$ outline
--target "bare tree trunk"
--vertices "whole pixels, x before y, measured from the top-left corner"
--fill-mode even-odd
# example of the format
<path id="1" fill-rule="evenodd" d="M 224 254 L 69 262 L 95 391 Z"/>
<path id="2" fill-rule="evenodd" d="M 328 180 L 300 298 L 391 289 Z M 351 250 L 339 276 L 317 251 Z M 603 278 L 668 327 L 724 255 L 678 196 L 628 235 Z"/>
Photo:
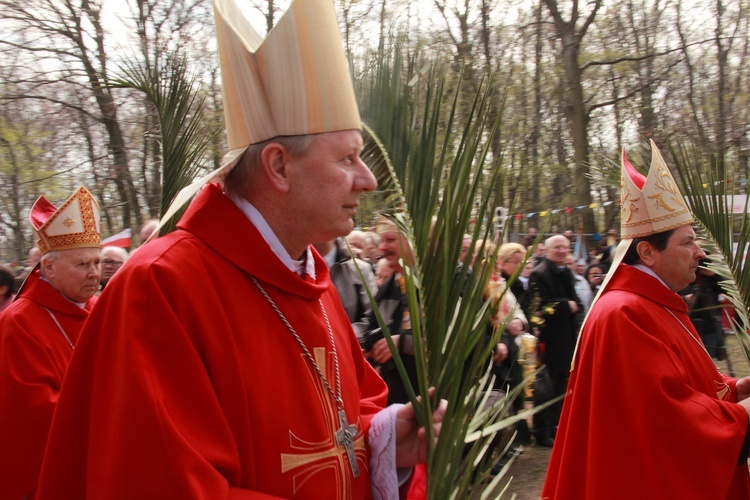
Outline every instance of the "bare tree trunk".
<path id="1" fill-rule="evenodd" d="M 133 218 L 138 227 L 141 223 L 141 219 L 136 189 L 129 169 L 124 138 L 117 116 L 117 107 L 111 92 L 107 87 L 108 81 L 106 54 L 104 44 L 104 32 L 101 24 L 99 6 L 83 0 L 81 6 L 95 30 L 94 32 L 98 53 L 99 71 L 95 68 L 83 41 L 83 29 L 80 18 L 75 18 L 76 30 L 71 34 L 80 52 L 80 59 L 84 67 L 92 90 L 99 109 L 102 115 L 101 120 L 108 134 L 108 142 L 109 150 L 112 156 L 116 188 L 123 205 L 122 216 L 122 227 L 133 227 Z"/>
<path id="2" fill-rule="evenodd" d="M 725 163 L 727 152 L 727 120 L 725 103 L 727 98 L 727 75 L 729 50 L 724 48 L 723 36 L 723 26 L 724 8 L 722 0 L 715 0 L 716 14 L 715 42 L 717 53 L 717 76 L 716 111 L 714 127 L 715 131 L 714 166 L 717 179 L 723 180 L 727 179 Z M 717 187 L 720 191 L 724 191 L 727 183 L 721 182 Z M 727 43 L 731 45 L 731 38 Z"/>
<path id="3" fill-rule="evenodd" d="M 23 212 L 25 208 L 22 201 L 23 198 L 19 181 L 20 166 L 15 146 L 4 137 L 0 136 L 0 147 L 3 151 L 7 159 L 7 164 L 8 168 L 2 177 L 4 186 L 3 190 L 8 197 L 6 201 L 9 208 L 10 208 L 7 219 L 4 214 L 0 214 L 0 221 L 2 225 L 10 229 L 10 242 L 14 249 L 14 259 L 19 262 L 24 259 L 27 251 L 23 229 L 24 222 Z"/>
<path id="4" fill-rule="evenodd" d="M 578 17 L 578 0 L 573 0 L 573 7 L 570 21 L 563 20 L 557 0 L 543 0 L 553 18 L 557 36 L 562 44 L 561 51 L 561 56 L 565 78 L 564 96 L 565 102 L 565 113 L 569 123 L 574 150 L 574 169 L 576 204 L 588 206 L 592 203 L 591 188 L 589 178 L 589 147 L 588 134 L 589 116 L 584 99 L 582 80 L 583 70 L 579 62 L 580 46 L 588 28 L 593 21 L 603 0 L 595 0 L 590 14 L 581 27 L 577 27 Z M 585 233 L 592 234 L 596 232 L 596 226 L 593 212 L 586 209 L 583 213 L 583 225 Z"/>

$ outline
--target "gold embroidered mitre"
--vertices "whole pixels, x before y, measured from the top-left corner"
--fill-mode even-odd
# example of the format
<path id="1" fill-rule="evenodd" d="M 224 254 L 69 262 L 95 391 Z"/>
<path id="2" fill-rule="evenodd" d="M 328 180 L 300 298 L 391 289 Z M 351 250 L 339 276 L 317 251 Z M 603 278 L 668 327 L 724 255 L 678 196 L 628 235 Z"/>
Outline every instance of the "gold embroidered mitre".
<path id="1" fill-rule="evenodd" d="M 85 187 L 80 186 L 58 209 L 42 195 L 34 204 L 29 215 L 30 222 L 38 237 L 37 243 L 42 255 L 52 251 L 91 247 L 98 248 L 100 244 L 100 213 L 99 206 L 93 196 Z"/>
<path id="2" fill-rule="evenodd" d="M 222 78 L 223 103 L 230 155 L 236 157 L 250 145 L 279 136 L 303 135 L 361 128 L 361 121 L 332 0 L 295 0 L 264 41 L 252 27 L 234 0 L 214 0 L 216 31 Z"/>
<path id="3" fill-rule="evenodd" d="M 662 232 L 692 223 L 694 219 L 661 154 L 655 144 L 651 141 L 652 152 L 650 169 L 646 178 L 641 174 L 628 162 L 626 152 L 622 152 L 621 203 L 621 239 L 632 239 Z"/>

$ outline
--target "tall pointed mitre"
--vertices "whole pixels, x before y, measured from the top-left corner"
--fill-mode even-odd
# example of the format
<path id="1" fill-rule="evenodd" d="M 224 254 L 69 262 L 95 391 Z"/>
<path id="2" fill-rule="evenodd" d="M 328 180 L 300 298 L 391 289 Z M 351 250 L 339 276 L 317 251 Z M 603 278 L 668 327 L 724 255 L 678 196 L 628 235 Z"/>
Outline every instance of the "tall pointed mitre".
<path id="1" fill-rule="evenodd" d="M 279 136 L 302 135 L 361 128 L 361 122 L 348 65 L 332 0 L 295 0 L 264 41 L 254 30 L 234 0 L 214 0 L 216 31 L 222 79 L 223 103 L 229 150 L 233 157 L 250 145 Z"/>
<path id="2" fill-rule="evenodd" d="M 58 209 L 43 196 L 38 199 L 32 207 L 29 218 L 32 226 L 38 237 L 37 245 L 43 255 L 53 251 L 91 247 L 98 248 L 100 244 L 100 211 L 99 206 L 94 197 L 85 187 L 80 186 Z"/>
<path id="3" fill-rule="evenodd" d="M 628 162 L 626 152 L 622 151 L 621 208 L 621 238 L 628 239 L 642 237 L 680 227 L 692 223 L 694 219 L 661 154 L 655 144 L 651 141 L 652 152 L 650 169 L 646 178 L 641 174 Z"/>
<path id="4" fill-rule="evenodd" d="M 213 0 L 222 85 L 223 104 L 229 151 L 224 157 L 220 168 L 196 180 L 180 192 L 162 218 L 160 228 L 208 181 L 225 178 L 249 146 L 275 137 L 314 134 L 363 128 L 332 0 L 293 0 L 289 8 L 264 40 L 253 28 L 235 0 Z"/>

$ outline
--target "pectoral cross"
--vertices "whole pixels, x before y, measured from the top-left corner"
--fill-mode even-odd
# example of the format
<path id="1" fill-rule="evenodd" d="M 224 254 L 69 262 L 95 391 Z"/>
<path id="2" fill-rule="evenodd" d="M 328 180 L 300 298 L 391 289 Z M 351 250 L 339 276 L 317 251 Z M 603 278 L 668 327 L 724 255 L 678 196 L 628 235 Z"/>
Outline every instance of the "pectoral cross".
<path id="1" fill-rule="evenodd" d="M 343 445 L 345 447 L 347 455 L 353 475 L 355 478 L 359 476 L 359 470 L 354 448 L 354 440 L 357 435 L 357 426 L 348 423 L 345 411 L 343 409 L 339 409 L 338 413 L 339 419 L 339 429 L 336 433 L 336 440 L 339 445 Z"/>

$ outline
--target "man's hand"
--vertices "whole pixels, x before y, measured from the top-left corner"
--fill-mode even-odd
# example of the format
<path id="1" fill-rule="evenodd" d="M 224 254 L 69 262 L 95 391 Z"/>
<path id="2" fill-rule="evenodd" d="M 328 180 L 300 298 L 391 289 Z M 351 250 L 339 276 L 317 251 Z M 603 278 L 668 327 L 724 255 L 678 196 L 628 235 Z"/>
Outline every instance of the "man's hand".
<path id="1" fill-rule="evenodd" d="M 750 397 L 750 377 L 745 377 L 738 380 L 736 384 L 736 389 L 738 401 L 743 401 Z M 750 407 L 750 401 L 749 404 Z"/>
<path id="2" fill-rule="evenodd" d="M 398 410 L 396 424 L 396 467 L 410 467 L 417 464 L 427 462 L 427 451 L 426 432 L 424 428 L 419 426 L 412 403 L 408 403 Z M 433 428 L 433 434 L 436 439 L 439 435 L 447 405 L 446 400 L 442 400 L 432 414 Z M 435 391 L 432 387 L 429 392 L 429 398 L 433 397 Z"/>
<path id="3" fill-rule="evenodd" d="M 574 314 L 578 312 L 578 304 L 574 301 L 571 300 L 567 303 L 569 303 L 570 312 Z"/>
<path id="4" fill-rule="evenodd" d="M 525 330 L 523 321 L 517 318 L 513 318 L 508 324 L 506 328 L 506 332 L 512 337 L 517 337 L 523 334 Z"/>
<path id="5" fill-rule="evenodd" d="M 508 346 L 502 343 L 498 343 L 494 351 L 492 360 L 497 363 L 502 363 L 508 356 Z"/>
<path id="6" fill-rule="evenodd" d="M 380 364 L 382 364 L 386 362 L 392 358 L 392 354 L 386 339 L 384 338 L 377 341 L 373 346 L 368 355 L 375 361 Z M 398 347 L 399 335 L 393 335 L 391 338 L 396 346 Z"/>

